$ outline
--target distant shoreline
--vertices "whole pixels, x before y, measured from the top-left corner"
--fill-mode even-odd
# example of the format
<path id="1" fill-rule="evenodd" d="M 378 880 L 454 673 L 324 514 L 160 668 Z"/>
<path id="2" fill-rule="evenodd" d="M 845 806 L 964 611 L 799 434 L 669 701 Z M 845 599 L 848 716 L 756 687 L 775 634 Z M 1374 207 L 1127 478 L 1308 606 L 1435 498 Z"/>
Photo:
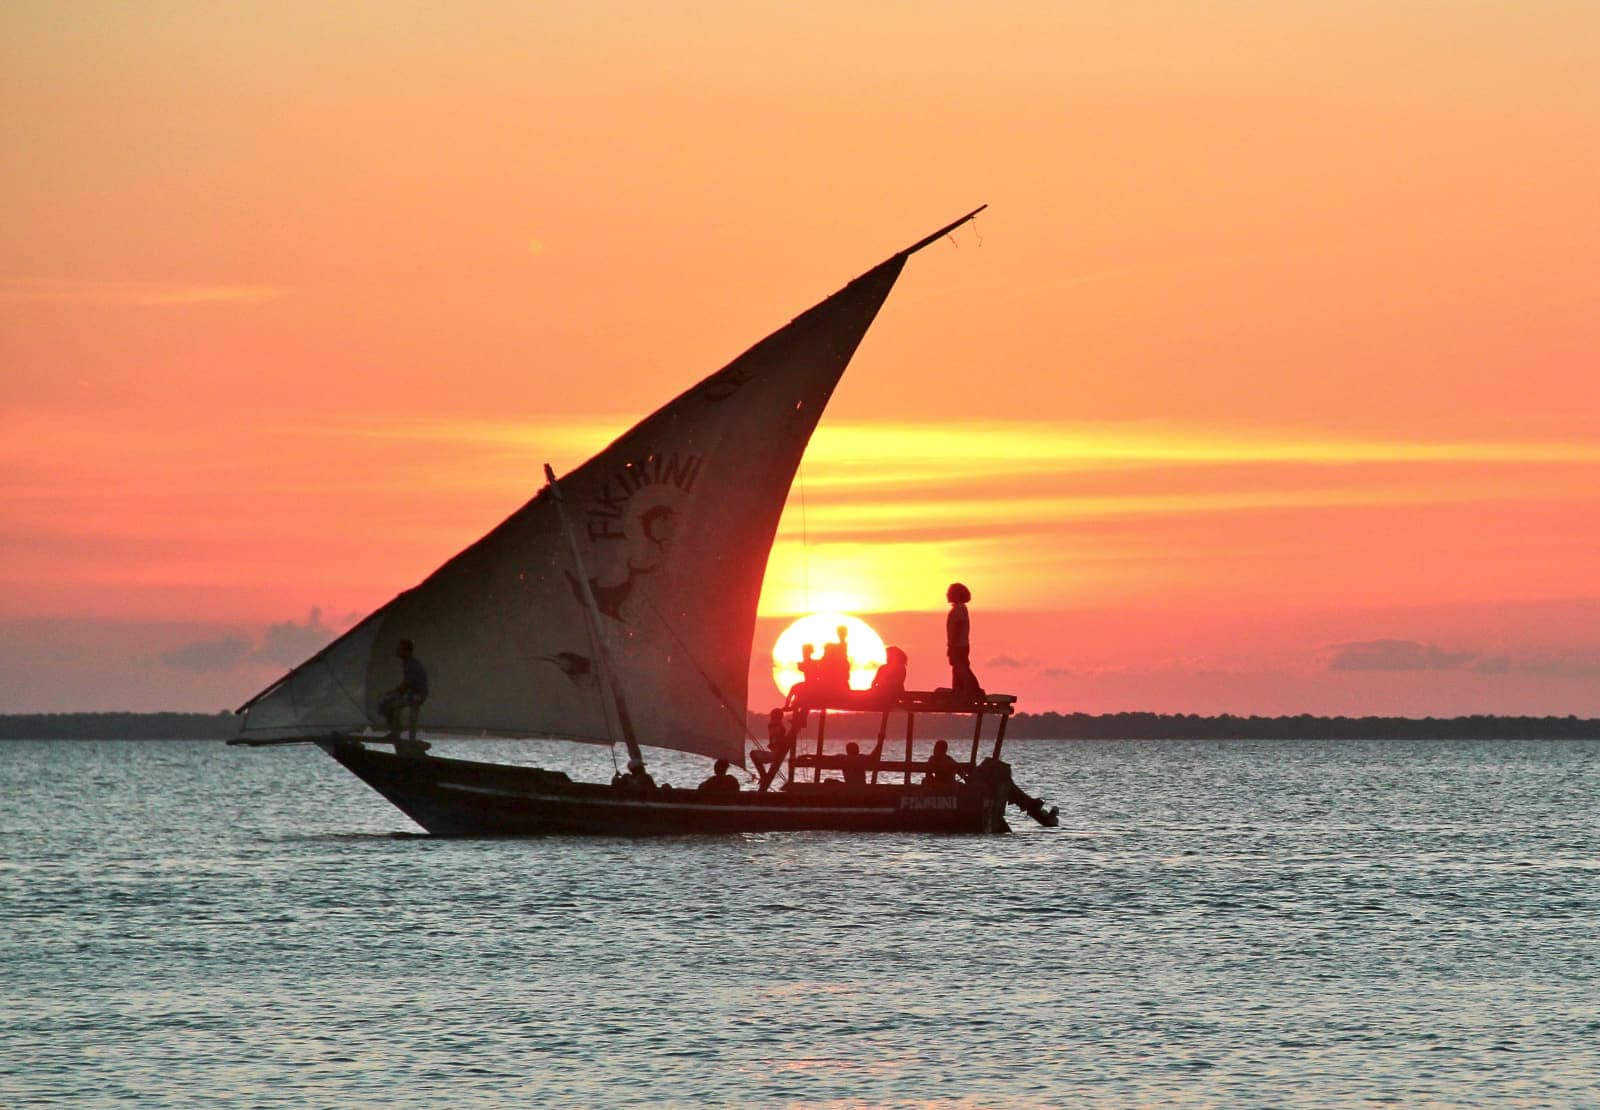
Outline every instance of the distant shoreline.
<path id="1" fill-rule="evenodd" d="M 1017 714 L 1008 725 L 1007 739 L 1141 739 L 1164 740 L 1211 739 L 1600 739 L 1600 719 L 1574 717 L 1476 716 L 1446 718 L 1277 716 L 1273 717 L 1129 712 L 1105 714 L 1062 713 Z M 232 714 L 103 712 L 95 713 L 0 714 L 0 740 L 143 740 L 166 739 L 223 740 L 237 736 L 240 719 Z M 877 721 L 870 714 L 830 719 L 829 735 L 842 739 L 875 737 Z M 941 724 L 935 719 L 918 728 L 919 737 L 971 735 L 950 718 Z M 764 737 L 765 718 L 751 715 L 751 733 L 758 738 Z M 903 734 L 898 713 L 890 723 L 890 737 Z M 985 736 L 993 736 L 993 722 L 985 722 Z"/>

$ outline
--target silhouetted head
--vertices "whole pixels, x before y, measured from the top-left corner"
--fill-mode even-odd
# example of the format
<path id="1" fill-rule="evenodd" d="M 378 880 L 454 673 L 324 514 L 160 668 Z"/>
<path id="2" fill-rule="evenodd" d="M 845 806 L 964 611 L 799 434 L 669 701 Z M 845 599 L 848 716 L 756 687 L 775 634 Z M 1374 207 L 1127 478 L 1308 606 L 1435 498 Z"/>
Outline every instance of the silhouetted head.
<path id="1" fill-rule="evenodd" d="M 908 656 L 906 652 L 897 646 L 891 646 L 886 649 L 886 657 L 889 662 L 904 664 L 908 662 Z"/>
<path id="2" fill-rule="evenodd" d="M 838 642 L 845 643 L 848 637 L 848 627 L 843 625 L 839 625 L 836 630 Z"/>
<path id="3" fill-rule="evenodd" d="M 860 751 L 858 743 L 852 741 L 846 744 L 846 753 L 852 756 L 858 755 Z"/>
<path id="4" fill-rule="evenodd" d="M 933 751 L 933 755 L 945 755 L 948 751 L 948 744 L 945 740 L 940 740 L 935 743 Z"/>
<path id="5" fill-rule="evenodd" d="M 402 639 L 397 643 L 396 654 L 401 658 L 408 658 L 414 654 L 414 644 L 412 640 L 408 639 Z"/>
<path id="6" fill-rule="evenodd" d="M 717 759 L 714 764 L 714 774 L 719 777 L 727 774 L 729 767 L 729 762 L 724 759 Z"/>
<path id="7" fill-rule="evenodd" d="M 802 653 L 803 659 L 809 660 L 814 656 L 815 650 L 815 645 L 811 644 L 805 644 L 802 648 Z"/>
<path id="8" fill-rule="evenodd" d="M 782 708 L 775 708 L 769 712 L 769 723 L 776 724 L 782 723 L 784 711 Z"/>
<path id="9" fill-rule="evenodd" d="M 971 601 L 971 592 L 964 584 L 957 582 L 950 585 L 947 590 L 947 601 L 951 603 L 966 603 Z"/>

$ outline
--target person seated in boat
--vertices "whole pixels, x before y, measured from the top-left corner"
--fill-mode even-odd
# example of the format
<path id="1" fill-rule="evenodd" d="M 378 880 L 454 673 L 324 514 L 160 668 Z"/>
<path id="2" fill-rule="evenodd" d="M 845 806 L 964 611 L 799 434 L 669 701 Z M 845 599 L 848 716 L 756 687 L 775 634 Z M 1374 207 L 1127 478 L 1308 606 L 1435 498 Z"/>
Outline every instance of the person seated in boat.
<path id="1" fill-rule="evenodd" d="M 861 702 L 864 707 L 887 709 L 893 707 L 904 693 L 908 674 L 908 654 L 896 645 L 886 648 L 886 662 L 876 669 L 870 688 L 861 697 Z"/>
<path id="2" fill-rule="evenodd" d="M 948 753 L 948 742 L 939 739 L 936 743 L 927 763 L 922 785 L 929 787 L 949 787 L 956 785 L 960 764 Z"/>
<path id="3" fill-rule="evenodd" d="M 867 773 L 875 768 L 881 757 L 884 739 L 880 738 L 872 751 L 864 756 L 861 752 L 859 745 L 854 741 L 847 743 L 843 763 L 843 781 L 846 786 L 865 786 L 867 782 Z"/>
<path id="4" fill-rule="evenodd" d="M 719 759 L 714 762 L 713 775 L 701 782 L 697 788 L 701 792 L 716 794 L 729 794 L 738 793 L 741 787 L 738 779 L 729 772 L 730 763 L 724 759 Z"/>
<path id="5" fill-rule="evenodd" d="M 790 752 L 797 734 L 798 725 L 793 729 L 785 722 L 785 709 L 777 708 L 769 712 L 768 727 L 768 745 L 766 749 L 756 749 L 751 752 L 751 760 L 756 766 L 759 779 L 759 790 L 767 790 Z M 795 719 L 799 721 L 805 710 L 796 709 Z"/>
<path id="6" fill-rule="evenodd" d="M 768 745 L 766 749 L 755 749 L 751 754 L 752 761 L 759 765 L 775 764 L 780 763 L 787 756 L 791 741 L 791 734 L 784 718 L 785 709 L 777 708 L 770 711 L 768 721 Z"/>
<path id="7" fill-rule="evenodd" d="M 947 588 L 947 600 L 951 606 L 947 619 L 947 656 L 952 669 L 952 690 L 956 696 L 965 699 L 978 699 L 984 697 L 984 692 L 970 665 L 970 619 L 967 606 L 972 596 L 968 587 L 958 581 Z"/>
<path id="8" fill-rule="evenodd" d="M 401 741 L 402 714 L 408 718 L 410 744 L 415 745 L 419 743 L 416 736 L 419 711 L 429 694 L 428 676 L 423 664 L 416 658 L 414 643 L 409 639 L 400 639 L 395 653 L 401 664 L 402 678 L 400 684 L 385 693 L 379 703 L 378 709 L 385 719 L 387 727 L 386 740 Z"/>
<path id="9" fill-rule="evenodd" d="M 656 783 L 646 770 L 642 762 L 630 759 L 626 772 L 615 773 L 612 783 L 612 787 L 635 792 L 642 792 L 657 789 Z"/>

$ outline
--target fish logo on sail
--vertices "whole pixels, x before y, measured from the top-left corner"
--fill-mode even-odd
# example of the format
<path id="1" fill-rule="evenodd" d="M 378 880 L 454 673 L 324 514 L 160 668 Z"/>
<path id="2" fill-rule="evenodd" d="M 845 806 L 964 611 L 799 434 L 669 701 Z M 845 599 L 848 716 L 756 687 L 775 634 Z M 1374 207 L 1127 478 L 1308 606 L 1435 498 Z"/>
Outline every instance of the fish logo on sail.
<path id="1" fill-rule="evenodd" d="M 591 659 L 586 656 L 571 651 L 563 651 L 552 654 L 538 657 L 538 661 L 551 663 L 561 670 L 573 684 L 580 687 L 593 686 L 597 681 L 597 674 Z"/>

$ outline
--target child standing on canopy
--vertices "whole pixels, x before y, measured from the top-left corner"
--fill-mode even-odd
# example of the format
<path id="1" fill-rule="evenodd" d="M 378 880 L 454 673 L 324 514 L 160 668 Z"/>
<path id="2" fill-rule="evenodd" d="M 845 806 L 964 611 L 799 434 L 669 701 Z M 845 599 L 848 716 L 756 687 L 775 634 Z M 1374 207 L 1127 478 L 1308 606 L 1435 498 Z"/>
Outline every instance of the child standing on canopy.
<path id="1" fill-rule="evenodd" d="M 947 656 L 952 668 L 952 690 L 959 695 L 975 698 L 982 697 L 984 692 L 970 666 L 970 620 L 966 604 L 971 600 L 970 589 L 959 582 L 950 584 L 947 590 L 947 601 L 952 605 L 947 618 Z"/>

